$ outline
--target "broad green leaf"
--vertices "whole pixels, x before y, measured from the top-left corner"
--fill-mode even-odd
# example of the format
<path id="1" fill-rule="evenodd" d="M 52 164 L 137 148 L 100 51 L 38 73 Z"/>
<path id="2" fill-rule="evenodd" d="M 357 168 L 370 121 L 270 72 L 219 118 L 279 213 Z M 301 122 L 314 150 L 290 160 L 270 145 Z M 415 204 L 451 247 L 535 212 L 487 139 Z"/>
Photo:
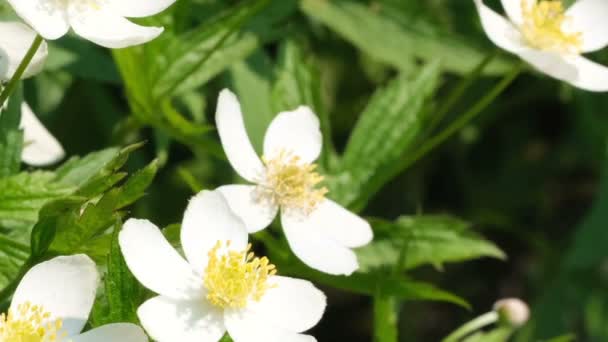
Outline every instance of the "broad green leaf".
<path id="1" fill-rule="evenodd" d="M 76 187 L 70 187 L 60 184 L 55 181 L 55 175 L 50 172 L 37 171 L 32 173 L 22 173 L 12 176 L 0 179 L 0 219 L 0 229 L 4 230 L 11 236 L 25 237 L 29 234 L 28 228 L 37 221 L 40 208 L 50 201 L 66 196 L 74 191 Z"/>
<path id="2" fill-rule="evenodd" d="M 27 259 L 29 255 L 29 249 L 24 245 L 17 241 L 4 237 L 0 235 L 0 290 L 6 287 L 18 274 L 22 265 Z"/>
<path id="3" fill-rule="evenodd" d="M 459 73 L 465 73 L 473 69 L 478 61 L 482 59 L 486 53 L 470 43 L 470 39 L 458 36 L 451 32 L 439 29 L 423 17 L 414 14 L 407 20 L 393 20 L 392 16 L 359 2 L 348 0 L 335 1 L 317 0 L 304 0 L 300 3 L 303 11 L 311 17 L 321 22 L 363 51 L 378 60 L 405 71 L 410 71 L 415 67 L 414 58 L 430 61 L 438 58 L 442 60 L 442 66 L 447 70 Z M 495 74 L 503 72 L 508 69 L 508 63 L 502 60 L 491 65 L 486 69 L 486 73 Z"/>
<path id="4" fill-rule="evenodd" d="M 401 267 L 401 269 L 410 269 L 429 264 L 441 269 L 444 263 L 462 262 L 483 257 L 491 257 L 505 260 L 505 254 L 493 243 L 484 239 L 472 231 L 468 223 L 449 216 L 414 216 L 412 217 L 401 217 L 393 223 L 379 221 L 373 222 L 376 236 L 373 242 L 357 250 L 358 259 L 362 271 L 385 267 Z"/>
<path id="5" fill-rule="evenodd" d="M 153 93 L 156 98 L 160 98 L 176 93 L 180 93 L 198 87 L 234 62 L 247 56 L 260 46 L 263 41 L 273 34 L 273 25 L 288 14 L 292 12 L 295 7 L 293 1 L 287 1 L 275 2 L 267 0 L 245 1 L 238 6 L 231 8 L 210 22 L 202 24 L 199 28 L 176 41 L 166 49 L 164 59 L 168 61 L 167 66 L 158 76 L 154 83 Z M 257 20 L 252 20 L 259 13 Z"/>
<path id="6" fill-rule="evenodd" d="M 342 172 L 328 178 L 330 189 L 330 197 L 344 205 L 349 206 L 356 201 L 365 202 L 373 193 L 369 188 L 373 179 L 378 178 L 383 166 L 393 163 L 409 149 L 423 131 L 429 117 L 429 112 L 425 105 L 438 86 L 440 71 L 439 64 L 435 62 L 426 66 L 414 80 L 403 74 L 399 76 L 387 86 L 376 92 L 360 117 L 347 145 L 340 168 Z"/>
<path id="7" fill-rule="evenodd" d="M 143 302 L 145 291 L 130 272 L 122 255 L 118 241 L 118 234 L 121 224 L 117 222 L 115 231 L 112 235 L 111 245 L 107 261 L 107 272 L 104 278 L 104 300 L 107 300 L 107 310 L 99 321 L 96 321 L 96 325 L 125 322 L 138 323 L 138 319 L 136 314 L 138 306 Z"/>
<path id="8" fill-rule="evenodd" d="M 56 170 L 56 181 L 59 183 L 66 184 L 71 186 L 80 187 L 87 183 L 90 179 L 98 174 L 107 165 L 118 156 L 120 149 L 116 148 L 109 148 L 101 151 L 91 153 L 86 156 L 81 158 L 77 157 L 73 157 Z"/>

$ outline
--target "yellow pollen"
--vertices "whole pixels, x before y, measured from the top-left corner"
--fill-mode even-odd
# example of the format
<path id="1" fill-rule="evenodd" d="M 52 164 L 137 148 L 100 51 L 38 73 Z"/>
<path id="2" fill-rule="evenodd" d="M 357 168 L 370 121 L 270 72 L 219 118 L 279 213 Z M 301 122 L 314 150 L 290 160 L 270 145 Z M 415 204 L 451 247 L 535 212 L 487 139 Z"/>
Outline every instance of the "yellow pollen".
<path id="1" fill-rule="evenodd" d="M 329 190 L 325 187 L 317 187 L 325 178 L 316 172 L 317 164 L 303 163 L 300 158 L 289 152 L 282 150 L 272 159 L 261 157 L 266 167 L 266 172 L 262 182 L 258 185 L 256 193 L 258 200 L 265 200 L 284 209 L 290 209 L 299 211 L 308 214 L 315 209 L 318 204 L 323 201 Z"/>
<path id="2" fill-rule="evenodd" d="M 580 53 L 582 44 L 582 33 L 578 32 L 565 32 L 564 26 L 570 18 L 565 13 L 562 0 L 521 0 L 521 5 L 523 13 L 523 23 L 521 27 L 521 31 L 526 42 L 537 49 L 560 53 Z M 528 2 L 532 1 L 532 5 Z"/>
<path id="3" fill-rule="evenodd" d="M 62 320 L 57 320 L 52 322 L 48 322 L 51 314 L 47 312 L 40 306 L 27 302 L 18 305 L 15 311 L 9 310 L 8 314 L 0 314 L 0 342 L 56 342 L 61 338 L 60 331 L 62 327 Z"/>
<path id="4" fill-rule="evenodd" d="M 229 251 L 230 241 L 225 244 L 225 253 L 222 253 L 222 243 L 218 241 L 214 248 L 208 253 L 209 261 L 205 271 L 204 282 L 204 286 L 208 290 L 207 299 L 214 305 L 221 308 L 245 308 L 249 300 L 259 301 L 268 290 L 274 286 L 268 284 L 269 277 L 276 274 L 276 267 L 265 257 L 257 258 L 251 250 L 251 244 L 250 243 L 244 251 Z"/>

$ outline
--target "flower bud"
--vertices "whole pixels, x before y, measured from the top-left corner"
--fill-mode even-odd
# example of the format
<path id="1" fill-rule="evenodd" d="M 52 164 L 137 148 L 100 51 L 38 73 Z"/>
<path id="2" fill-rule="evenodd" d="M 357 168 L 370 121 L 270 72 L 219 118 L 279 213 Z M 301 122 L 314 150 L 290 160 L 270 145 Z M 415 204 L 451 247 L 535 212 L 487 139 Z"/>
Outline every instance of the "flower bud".
<path id="1" fill-rule="evenodd" d="M 529 308 L 527 304 L 521 300 L 516 298 L 508 298 L 506 299 L 502 299 L 498 301 L 494 304 L 493 309 L 495 311 L 500 315 L 500 319 L 516 327 L 524 325 L 528 320 L 530 316 L 530 312 Z"/>

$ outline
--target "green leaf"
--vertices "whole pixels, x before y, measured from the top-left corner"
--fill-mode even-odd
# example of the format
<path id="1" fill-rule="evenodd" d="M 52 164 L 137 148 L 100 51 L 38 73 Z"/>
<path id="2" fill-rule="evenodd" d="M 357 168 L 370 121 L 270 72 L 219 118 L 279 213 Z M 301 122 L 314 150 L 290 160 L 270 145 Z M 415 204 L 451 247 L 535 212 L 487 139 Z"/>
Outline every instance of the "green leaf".
<path id="1" fill-rule="evenodd" d="M 66 186 L 55 182 L 55 175 L 50 172 L 37 171 L 32 173 L 22 173 L 12 176 L 0 179 L 0 219 L 0 229 L 4 229 L 9 235 L 16 236 L 24 236 L 29 235 L 29 231 L 28 227 L 34 224 L 38 219 L 38 212 L 45 204 L 53 200 L 61 198 L 73 192 L 75 188 Z"/>
<path id="2" fill-rule="evenodd" d="M 116 148 L 109 148 L 100 151 L 91 153 L 82 158 L 78 157 L 73 157 L 56 170 L 56 182 L 80 188 L 92 178 L 97 175 L 113 160 L 118 156 L 120 149 Z"/>
<path id="3" fill-rule="evenodd" d="M 449 216 L 415 216 L 411 217 L 402 217 L 394 222 L 374 221 L 376 236 L 373 242 L 357 250 L 358 259 L 362 271 L 386 267 L 398 267 L 404 270 L 415 268 L 429 263 L 440 270 L 445 262 L 461 262 L 482 257 L 491 257 L 505 260 L 505 254 L 493 243 L 484 239 L 472 231 L 468 223 Z"/>
<path id="4" fill-rule="evenodd" d="M 423 131 L 429 117 L 429 109 L 425 110 L 425 105 L 438 86 L 440 71 L 439 64 L 435 62 L 427 65 L 414 80 L 403 74 L 399 76 L 384 88 L 376 91 L 360 118 L 350 138 L 346 148 L 341 166 L 342 173 L 328 177 L 328 184 L 331 191 L 329 196 L 348 207 L 356 201 L 364 202 L 375 193 L 370 189 L 373 180 L 379 177 L 383 166 L 392 164 L 409 149 Z"/>
<path id="5" fill-rule="evenodd" d="M 475 65 L 486 53 L 477 47 L 470 44 L 470 39 L 458 36 L 450 31 L 442 30 L 425 18 L 417 13 L 412 13 L 408 20 L 393 20 L 391 13 L 383 13 L 381 5 L 376 8 L 358 2 L 346 0 L 338 1 L 312 0 L 302 0 L 301 5 L 302 10 L 311 17 L 321 22 L 363 51 L 378 60 L 404 71 L 410 71 L 416 68 L 415 59 L 419 58 L 428 61 L 441 59 L 443 67 L 447 70 L 459 73 L 465 73 L 471 70 Z M 509 69 L 509 63 L 502 60 L 489 66 L 485 72 L 489 74 L 501 73 Z"/>
<path id="6" fill-rule="evenodd" d="M 4 237 L 0 234 L 0 289 L 4 288 L 16 277 L 19 272 L 21 267 L 25 262 L 29 255 L 29 249 L 24 245 L 17 241 Z"/>
<path id="7" fill-rule="evenodd" d="M 120 189 L 120 193 L 116 201 L 115 209 L 123 208 L 132 204 L 146 194 L 145 191 L 151 184 L 155 177 L 158 170 L 158 161 L 154 160 L 148 165 L 131 176 Z"/>
<path id="8" fill-rule="evenodd" d="M 245 57 L 254 51 L 268 34 L 269 30 L 276 21 L 291 12 L 292 1 L 273 2 L 268 0 L 243 1 L 239 6 L 232 7 L 220 15 L 215 17 L 213 21 L 202 24 L 199 28 L 176 41 L 166 49 L 163 58 L 168 61 L 167 66 L 154 82 L 153 93 L 155 98 L 162 98 L 175 93 L 180 93 L 198 87 L 236 61 Z M 257 23 L 250 21 L 262 10 Z M 250 24 L 250 30 L 242 30 L 245 26 Z M 272 4 L 271 10 L 264 10 Z"/>
<path id="9" fill-rule="evenodd" d="M 105 297 L 108 303 L 107 307 L 107 311 L 102 320 L 95 323 L 99 325 L 113 323 L 125 322 L 138 323 L 138 319 L 136 314 L 138 306 L 143 302 L 145 291 L 130 272 L 122 255 L 118 241 L 118 236 L 119 228 L 115 228 L 111 243 L 110 251 L 107 259 L 107 272 L 104 279 L 105 293 Z M 121 227 L 120 221 L 114 227 Z"/>

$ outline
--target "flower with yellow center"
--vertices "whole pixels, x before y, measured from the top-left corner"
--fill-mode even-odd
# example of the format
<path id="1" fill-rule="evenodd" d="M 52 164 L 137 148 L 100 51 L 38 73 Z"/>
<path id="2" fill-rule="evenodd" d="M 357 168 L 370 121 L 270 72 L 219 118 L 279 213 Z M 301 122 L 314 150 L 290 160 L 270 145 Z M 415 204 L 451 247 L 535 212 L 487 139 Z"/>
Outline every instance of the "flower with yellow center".
<path id="1" fill-rule="evenodd" d="M 244 224 L 231 210 L 223 196 L 218 191 L 203 191 L 190 200 L 181 225 L 181 245 L 187 261 L 172 247 L 156 226 L 147 220 L 130 219 L 124 225 L 119 237 L 120 246 L 128 267 L 138 280 L 146 287 L 160 295 L 148 300 L 138 308 L 138 316 L 144 328 L 153 339 L 160 342 L 182 342 L 219 341 L 227 331 L 235 342 L 263 341 L 268 342 L 314 342 L 314 337 L 302 333 L 316 325 L 322 316 L 326 305 L 325 295 L 313 286 L 310 282 L 276 275 L 276 269 L 266 257 L 255 257 L 248 242 L 248 234 Z"/>
<path id="2" fill-rule="evenodd" d="M 604 19 L 608 14 L 608 0 L 578 0 L 567 10 L 561 0 L 502 0 L 502 4 L 508 16 L 508 20 L 485 5 L 482 0 L 474 0 L 480 16 L 482 25 L 490 40 L 498 46 L 518 56 L 540 71 L 552 77 L 565 81 L 576 87 L 591 91 L 608 91 L 608 68 L 585 58 L 581 54 L 601 49 L 608 45 L 608 21 Z"/>
<path id="3" fill-rule="evenodd" d="M 16 289 L 8 313 L 0 315 L 0 342 L 86 342 L 105 341 L 146 342 L 147 338 L 141 328 L 131 324 L 109 324 L 84 333 L 80 333 L 85 325 L 94 302 L 99 276 L 95 265 L 91 259 L 84 255 L 73 255 L 75 256 L 58 257 L 36 265 L 27 272 Z"/>
<path id="4" fill-rule="evenodd" d="M 237 215 L 243 219 L 250 233 L 267 228 L 280 211 L 281 222 L 288 242 L 294 254 L 309 266 L 323 272 L 336 275 L 349 275 L 358 269 L 358 262 L 353 249 L 368 244 L 373 238 L 371 227 L 367 222 L 326 197 L 328 190 L 322 184 L 323 178 L 314 162 L 319 156 L 322 146 L 322 137 L 317 116 L 307 107 L 302 106 L 293 111 L 279 113 L 270 124 L 264 137 L 263 156 L 258 157 L 247 135 L 239 102 L 235 95 L 227 89 L 219 94 L 216 116 L 216 123 L 223 147 L 230 163 L 237 173 L 254 185 L 231 185 L 217 188 L 227 199 L 230 206 Z"/>
<path id="5" fill-rule="evenodd" d="M 8 0 L 15 12 L 45 39 L 53 40 L 62 37 L 72 28 L 76 34 L 99 45 L 110 48 L 122 48 L 140 44 L 150 41 L 162 33 L 163 27 L 148 27 L 137 25 L 125 18 L 130 17 L 145 17 L 158 14 L 176 1 L 173 0 L 26 0 Z"/>

